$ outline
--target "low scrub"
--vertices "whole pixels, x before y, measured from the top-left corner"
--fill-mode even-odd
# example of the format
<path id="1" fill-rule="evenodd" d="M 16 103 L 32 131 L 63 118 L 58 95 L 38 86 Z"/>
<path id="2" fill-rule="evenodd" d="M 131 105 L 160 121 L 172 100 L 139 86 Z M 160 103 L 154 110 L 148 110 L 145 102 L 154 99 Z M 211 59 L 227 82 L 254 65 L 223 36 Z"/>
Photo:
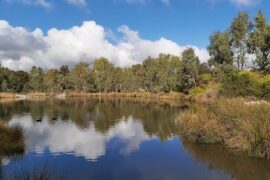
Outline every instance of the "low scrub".
<path id="1" fill-rule="evenodd" d="M 224 80 L 222 84 L 222 88 L 221 93 L 224 95 L 231 97 L 238 97 L 240 96 L 245 97 L 249 96 L 250 97 L 254 97 L 262 99 L 270 99 L 270 75 L 264 75 L 257 72 L 245 71 L 241 71 L 243 72 L 229 74 Z"/>
<path id="2" fill-rule="evenodd" d="M 270 110 L 270 103 L 263 101 L 247 101 L 241 98 L 230 99 L 220 98 L 204 107 L 196 106 L 181 114 L 178 119 L 181 132 L 184 136 L 193 141 L 203 143 L 223 143 L 229 148 L 237 152 L 246 152 L 250 155 L 270 159 Z"/>
<path id="3" fill-rule="evenodd" d="M 202 85 L 194 88 L 190 90 L 190 95 L 193 101 L 206 103 L 210 102 L 214 100 L 218 97 L 218 94 L 220 90 L 220 84 L 216 83 L 210 83 L 206 85 Z"/>

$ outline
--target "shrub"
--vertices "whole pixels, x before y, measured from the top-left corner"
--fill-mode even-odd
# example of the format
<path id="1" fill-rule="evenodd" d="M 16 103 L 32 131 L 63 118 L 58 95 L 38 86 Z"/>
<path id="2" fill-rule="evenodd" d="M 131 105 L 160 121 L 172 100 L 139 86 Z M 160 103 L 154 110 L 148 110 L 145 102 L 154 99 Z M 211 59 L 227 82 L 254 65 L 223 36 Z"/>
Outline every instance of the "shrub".
<path id="1" fill-rule="evenodd" d="M 222 85 L 221 94 L 225 95 L 229 97 L 236 97 L 240 96 L 243 97 L 252 96 L 252 97 L 268 99 L 270 98 L 270 75 L 264 76 L 263 75 L 256 72 L 244 71 L 243 71 L 239 73 L 231 73 L 224 78 L 222 82 Z"/>

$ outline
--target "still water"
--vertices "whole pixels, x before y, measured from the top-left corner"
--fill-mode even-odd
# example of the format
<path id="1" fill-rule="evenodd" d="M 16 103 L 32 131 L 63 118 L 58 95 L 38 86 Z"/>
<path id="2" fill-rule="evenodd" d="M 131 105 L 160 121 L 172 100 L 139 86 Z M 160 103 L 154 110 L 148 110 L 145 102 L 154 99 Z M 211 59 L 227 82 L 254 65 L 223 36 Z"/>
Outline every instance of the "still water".
<path id="1" fill-rule="evenodd" d="M 161 180 L 196 179 L 200 180 L 217 179 L 270 179 L 270 161 L 233 155 L 222 146 L 214 145 L 202 145 L 191 143 L 181 139 L 175 120 L 178 114 L 185 110 L 188 106 L 174 102 L 149 102 L 140 100 L 114 99 L 73 99 L 65 100 L 49 99 L 36 101 L 30 100 L 0 103 L 0 119 L 8 126 L 20 126 L 24 129 L 25 153 L 18 157 L 1 157 L 0 179 L 9 179 L 15 174 L 22 174 L 41 171 L 45 168 L 50 174 L 63 179 L 78 180 L 82 179 L 103 180 Z"/>

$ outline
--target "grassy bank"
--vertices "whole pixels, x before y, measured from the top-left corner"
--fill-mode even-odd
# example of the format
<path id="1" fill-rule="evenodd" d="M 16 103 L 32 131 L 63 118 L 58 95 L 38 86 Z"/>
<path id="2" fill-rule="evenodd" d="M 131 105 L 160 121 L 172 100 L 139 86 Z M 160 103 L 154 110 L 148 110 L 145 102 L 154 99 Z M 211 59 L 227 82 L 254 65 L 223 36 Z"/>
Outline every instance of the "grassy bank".
<path id="1" fill-rule="evenodd" d="M 270 110 L 270 103 L 263 101 L 247 101 L 241 98 L 229 99 L 221 98 L 211 103 L 207 106 L 196 106 L 183 113 L 179 116 L 178 120 L 182 135 L 192 141 L 203 143 L 221 143 L 226 145 L 230 149 L 236 152 L 246 152 L 251 156 L 261 157 L 270 159 Z"/>
<path id="2" fill-rule="evenodd" d="M 121 97 L 132 98 L 136 98 L 159 99 L 168 99 L 177 100 L 188 101 L 201 102 L 203 103 L 211 101 L 217 97 L 219 91 L 220 85 L 218 84 L 208 84 L 210 85 L 201 86 L 193 88 L 189 94 L 186 94 L 178 92 L 161 93 L 145 92 L 128 92 L 124 93 L 120 92 L 100 93 L 94 93 L 82 92 L 70 91 L 63 93 L 59 93 L 39 92 L 35 92 L 20 94 L 4 93 L 0 93 L 0 100 L 12 99 L 21 98 L 31 98 L 29 99 L 35 98 L 58 97 L 58 98 L 75 97 L 93 97 L 112 98 L 116 97 L 123 98 Z"/>
<path id="3" fill-rule="evenodd" d="M 9 99 L 16 98 L 16 94 L 14 93 L 0 93 L 0 99 Z"/>
<path id="4" fill-rule="evenodd" d="M 8 99 L 13 98 L 11 99 L 23 97 L 26 98 L 34 98 L 53 97 L 130 97 L 147 98 L 164 99 L 168 99 L 187 100 L 191 100 L 193 96 L 183 94 L 183 93 L 174 92 L 166 93 L 159 93 L 141 92 L 121 93 L 92 93 L 76 92 L 56 93 L 36 92 L 31 92 L 33 93 L 20 94 L 4 93 L 0 93 L 0 99 Z"/>

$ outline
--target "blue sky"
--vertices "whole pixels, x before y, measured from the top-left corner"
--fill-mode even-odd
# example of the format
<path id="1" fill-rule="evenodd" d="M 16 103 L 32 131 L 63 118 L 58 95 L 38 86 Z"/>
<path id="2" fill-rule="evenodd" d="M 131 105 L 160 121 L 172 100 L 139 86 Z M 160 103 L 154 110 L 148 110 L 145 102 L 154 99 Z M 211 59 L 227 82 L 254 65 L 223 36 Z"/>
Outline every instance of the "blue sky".
<path id="1" fill-rule="evenodd" d="M 92 21 L 105 30 L 106 38 L 113 45 L 123 41 L 123 40 L 128 33 L 119 32 L 119 27 L 125 25 L 129 31 L 136 31 L 140 39 L 155 41 L 165 38 L 175 43 L 180 46 L 192 45 L 204 50 L 208 44 L 209 35 L 216 30 L 225 30 L 239 11 L 245 10 L 253 17 L 261 8 L 270 18 L 270 1 L 266 0 L 0 0 L 0 19 L 6 21 L 11 28 L 22 27 L 31 34 L 37 27 L 43 32 L 43 36 L 47 36 L 49 30 L 56 28 L 58 30 L 62 29 L 67 30 L 75 26 L 80 26 L 87 21 Z M 2 57 L 1 63 L 9 65 L 3 59 Z M 14 59 L 5 57 L 5 59 Z"/>

